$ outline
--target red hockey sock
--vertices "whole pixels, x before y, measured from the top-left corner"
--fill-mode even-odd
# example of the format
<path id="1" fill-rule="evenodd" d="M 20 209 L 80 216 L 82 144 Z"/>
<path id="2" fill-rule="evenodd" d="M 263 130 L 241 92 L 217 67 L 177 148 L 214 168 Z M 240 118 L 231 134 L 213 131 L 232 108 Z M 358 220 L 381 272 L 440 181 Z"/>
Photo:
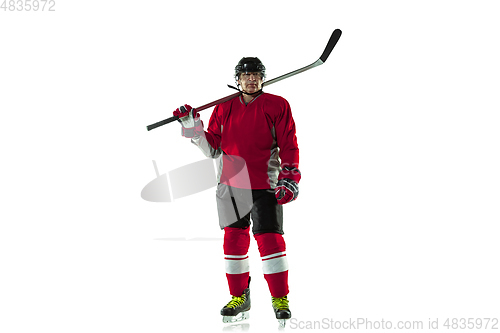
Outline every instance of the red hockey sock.
<path id="1" fill-rule="evenodd" d="M 225 227 L 224 230 L 224 254 L 226 273 L 230 294 L 234 296 L 241 296 L 248 285 L 249 273 L 249 267 L 248 252 L 250 241 L 249 228 L 242 229 L 242 228 Z"/>
<path id="2" fill-rule="evenodd" d="M 288 286 L 288 265 L 286 255 L 286 245 L 282 235 L 277 233 L 262 233 L 254 235 L 254 236 L 258 244 L 258 247 L 262 261 L 264 276 L 268 284 L 270 292 L 273 297 L 282 297 L 288 294 L 289 291 Z"/>

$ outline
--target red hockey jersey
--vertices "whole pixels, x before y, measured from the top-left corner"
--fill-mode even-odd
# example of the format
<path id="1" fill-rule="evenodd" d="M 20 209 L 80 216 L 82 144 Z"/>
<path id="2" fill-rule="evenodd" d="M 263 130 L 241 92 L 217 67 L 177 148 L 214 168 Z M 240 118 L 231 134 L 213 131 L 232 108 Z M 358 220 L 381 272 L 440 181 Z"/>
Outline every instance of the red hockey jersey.
<path id="1" fill-rule="evenodd" d="M 299 152 L 296 135 L 296 130 L 289 103 L 282 97 L 266 93 L 260 93 L 246 106 L 241 96 L 216 106 L 211 116 L 207 129 L 202 136 L 193 138 L 192 142 L 198 146 L 208 156 L 214 158 L 223 155 L 219 165 L 218 182 L 240 188 L 263 189 L 275 189 L 281 168 L 287 166 L 298 168 L 299 160 Z M 248 173 L 248 177 L 242 177 L 240 172 Z"/>

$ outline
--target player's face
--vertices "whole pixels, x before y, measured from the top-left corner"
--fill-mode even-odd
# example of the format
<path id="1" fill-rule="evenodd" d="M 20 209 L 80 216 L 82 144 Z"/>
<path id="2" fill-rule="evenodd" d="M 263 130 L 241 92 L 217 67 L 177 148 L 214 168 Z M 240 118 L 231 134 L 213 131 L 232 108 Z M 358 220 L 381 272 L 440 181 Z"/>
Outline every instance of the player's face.
<path id="1" fill-rule="evenodd" d="M 261 89 L 262 87 L 263 80 L 260 75 L 259 73 L 241 73 L 238 82 L 241 86 L 243 91 L 247 92 L 248 93 L 253 93 Z"/>

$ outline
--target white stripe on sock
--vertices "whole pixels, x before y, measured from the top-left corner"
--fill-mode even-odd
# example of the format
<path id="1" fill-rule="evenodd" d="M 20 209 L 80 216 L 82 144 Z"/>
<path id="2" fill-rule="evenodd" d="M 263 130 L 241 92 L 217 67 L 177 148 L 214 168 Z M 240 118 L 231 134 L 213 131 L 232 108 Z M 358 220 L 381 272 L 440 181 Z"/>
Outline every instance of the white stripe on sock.
<path id="1" fill-rule="evenodd" d="M 263 273 L 266 274 L 272 274 L 286 271 L 288 270 L 288 266 L 287 257 L 285 256 L 280 256 L 282 257 L 272 258 L 267 260 L 263 260 L 262 263 Z"/>
<path id="2" fill-rule="evenodd" d="M 249 272 L 249 259 L 247 258 L 245 259 L 238 260 L 230 259 L 225 259 L 225 270 L 227 274 L 240 274 L 244 273 Z"/>
<path id="3" fill-rule="evenodd" d="M 265 256 L 261 257 L 262 261 L 263 260 L 269 259 L 274 257 L 279 256 L 286 254 L 285 250 L 284 252 L 279 252 L 275 253 Z"/>
<path id="4" fill-rule="evenodd" d="M 243 259 L 248 257 L 248 255 L 226 255 L 223 257 L 228 258 L 239 259 Z"/>

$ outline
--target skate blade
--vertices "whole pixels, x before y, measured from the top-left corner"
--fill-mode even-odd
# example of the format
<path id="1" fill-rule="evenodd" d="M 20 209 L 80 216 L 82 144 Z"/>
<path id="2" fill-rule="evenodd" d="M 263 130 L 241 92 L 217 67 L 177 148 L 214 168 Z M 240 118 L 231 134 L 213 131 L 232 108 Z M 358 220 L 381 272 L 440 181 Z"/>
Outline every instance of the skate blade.
<path id="1" fill-rule="evenodd" d="M 286 323 L 288 319 L 278 319 L 279 326 L 280 328 L 284 328 L 286 325 Z"/>
<path id="2" fill-rule="evenodd" d="M 235 316 L 223 316 L 223 323 L 231 323 L 238 322 L 244 320 L 249 319 L 249 311 L 244 311 L 246 312 L 241 312 Z"/>

